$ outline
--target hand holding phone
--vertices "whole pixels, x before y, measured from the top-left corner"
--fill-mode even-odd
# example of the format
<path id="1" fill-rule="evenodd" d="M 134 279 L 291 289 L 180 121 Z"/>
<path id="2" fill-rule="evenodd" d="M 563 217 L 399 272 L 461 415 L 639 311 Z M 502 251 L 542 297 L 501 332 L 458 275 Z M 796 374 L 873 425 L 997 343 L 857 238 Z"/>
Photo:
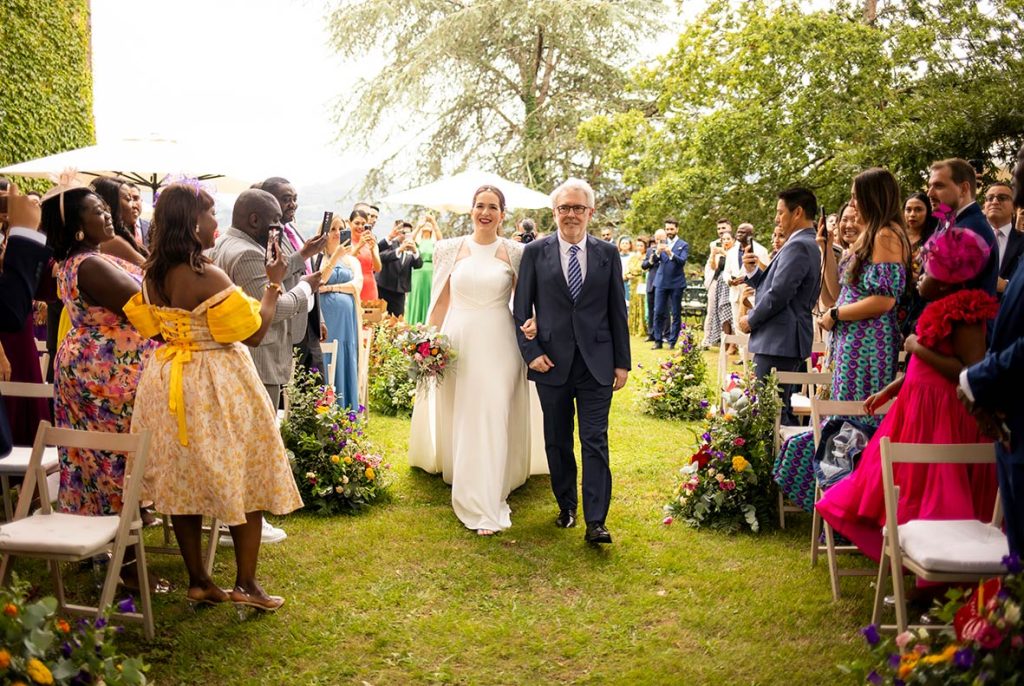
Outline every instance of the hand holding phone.
<path id="1" fill-rule="evenodd" d="M 268 265 L 274 263 L 280 254 L 280 239 L 281 231 L 280 227 L 270 227 L 268 234 L 268 239 L 266 253 L 266 262 Z"/>
<path id="2" fill-rule="evenodd" d="M 330 229 L 333 219 L 333 212 L 325 211 L 323 217 L 321 225 L 319 231 L 319 235 L 325 235 Z"/>

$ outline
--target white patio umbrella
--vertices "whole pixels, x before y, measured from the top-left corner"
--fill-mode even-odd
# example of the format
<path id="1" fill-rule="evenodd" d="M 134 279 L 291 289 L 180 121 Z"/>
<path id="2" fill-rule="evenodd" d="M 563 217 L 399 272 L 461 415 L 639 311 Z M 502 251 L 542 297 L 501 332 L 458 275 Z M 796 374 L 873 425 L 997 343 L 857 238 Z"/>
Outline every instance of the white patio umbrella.
<path id="1" fill-rule="evenodd" d="M 203 181 L 211 180 L 220 193 L 239 193 L 251 184 L 270 175 L 264 170 L 237 158 L 237 153 L 224 154 L 210 148 L 162 138 L 131 138 L 89 146 L 12 165 L 0 169 L 2 174 L 41 178 L 54 178 L 69 168 L 77 170 L 79 182 L 87 183 L 97 176 L 111 176 L 130 180 L 155 190 L 167 176 L 190 175 Z"/>
<path id="2" fill-rule="evenodd" d="M 474 191 L 482 185 L 492 185 L 500 189 L 506 198 L 506 203 L 509 208 L 524 209 L 545 208 L 551 206 L 548 195 L 503 178 L 496 174 L 475 170 L 468 170 L 428 184 L 389 195 L 382 199 L 382 203 L 400 205 L 421 205 L 437 211 L 464 213 L 470 212 Z"/>

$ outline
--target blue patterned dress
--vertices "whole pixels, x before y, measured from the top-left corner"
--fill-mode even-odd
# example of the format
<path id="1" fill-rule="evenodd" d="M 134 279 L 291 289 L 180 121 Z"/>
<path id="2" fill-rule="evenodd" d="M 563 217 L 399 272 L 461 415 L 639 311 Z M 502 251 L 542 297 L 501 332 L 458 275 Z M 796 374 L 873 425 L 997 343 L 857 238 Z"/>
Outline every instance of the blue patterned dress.
<path id="1" fill-rule="evenodd" d="M 897 307 L 893 308 L 879 317 L 856 321 L 840 321 L 833 327 L 830 355 L 830 365 L 833 371 L 831 398 L 842 401 L 860 401 L 879 391 L 895 378 L 902 339 L 899 327 Z M 808 512 L 813 512 L 815 485 L 812 459 L 814 454 L 813 432 L 806 432 L 790 438 L 784 443 L 773 468 L 773 476 L 787 498 Z M 847 257 L 840 265 L 842 285 L 836 306 L 848 305 L 874 295 L 894 298 L 899 301 L 906 287 L 906 270 L 902 263 L 865 264 L 857 283 L 850 283 L 848 269 L 851 258 Z M 882 418 L 877 417 L 857 417 L 861 421 L 877 425 Z"/>

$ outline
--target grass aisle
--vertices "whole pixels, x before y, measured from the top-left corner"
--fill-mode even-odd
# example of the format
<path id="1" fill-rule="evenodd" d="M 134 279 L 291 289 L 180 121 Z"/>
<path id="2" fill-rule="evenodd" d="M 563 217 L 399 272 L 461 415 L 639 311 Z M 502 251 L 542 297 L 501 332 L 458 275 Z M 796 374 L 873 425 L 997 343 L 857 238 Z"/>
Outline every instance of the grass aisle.
<path id="1" fill-rule="evenodd" d="M 360 516 L 325 519 L 298 513 L 282 520 L 289 540 L 263 549 L 260 574 L 267 590 L 286 596 L 287 605 L 275 615 L 240 622 L 230 606 L 196 613 L 187 610 L 182 595 L 186 580 L 179 558 L 151 555 L 151 569 L 179 584 L 176 593 L 155 598 L 158 639 L 147 645 L 134 630 L 126 632 L 123 644 L 128 653 L 145 652 L 157 684 L 553 684 L 802 684 L 839 682 L 835 664 L 862 654 L 856 630 L 870 618 L 870 592 L 867 579 L 843 579 L 844 600 L 831 603 L 825 564 L 811 570 L 808 556 L 809 516 L 795 516 L 786 532 L 729 536 L 661 524 L 661 508 L 682 458 L 694 447 L 693 425 L 652 419 L 636 411 L 638 385 L 635 378 L 614 398 L 610 437 L 614 488 L 608 525 L 616 543 L 598 551 L 582 544 L 583 529 L 561 530 L 552 525 L 556 512 L 547 477 L 536 477 L 512 495 L 513 529 L 493 538 L 481 538 L 461 527 L 449 507 L 450 492 L 439 477 L 411 471 L 404 462 L 409 421 L 375 416 L 371 421 L 371 436 L 395 465 L 394 500 Z M 234 577 L 230 550 L 220 549 L 214 577 L 227 587 Z M 634 339 L 634 362 L 653 363 L 658 355 Z"/>

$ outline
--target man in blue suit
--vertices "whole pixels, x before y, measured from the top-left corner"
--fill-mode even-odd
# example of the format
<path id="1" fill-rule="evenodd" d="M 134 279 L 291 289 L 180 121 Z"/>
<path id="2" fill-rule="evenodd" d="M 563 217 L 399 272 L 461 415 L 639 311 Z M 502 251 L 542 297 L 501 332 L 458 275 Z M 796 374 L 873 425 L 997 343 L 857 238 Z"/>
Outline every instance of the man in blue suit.
<path id="1" fill-rule="evenodd" d="M 990 431 L 1002 435 L 996 446 L 998 475 L 1010 552 L 1024 557 L 1024 439 L 1024 396 L 1019 391 L 1019 382 L 1024 376 L 1024 269 L 1017 269 L 1007 285 L 991 337 L 990 349 L 983 361 L 961 371 L 958 393 L 961 399 Z M 1024 146 L 1018 153 L 1014 176 L 1015 207 L 1024 208 Z"/>
<path id="2" fill-rule="evenodd" d="M 755 374 L 759 380 L 769 374 L 773 368 L 779 371 L 800 371 L 810 354 L 813 336 L 812 310 L 820 295 L 821 255 L 815 239 L 814 221 L 817 211 L 816 197 L 809 189 L 791 188 L 778 193 L 775 225 L 785 238 L 785 243 L 766 270 L 760 269 L 757 257 L 749 245 L 743 259 L 747 283 L 756 289 L 754 310 L 739 320 L 739 330 L 750 335 L 748 349 L 754 354 Z M 797 422 L 790 405 L 793 386 L 786 385 L 781 388 L 783 399 L 782 423 L 791 425 Z"/>
<path id="3" fill-rule="evenodd" d="M 673 349 L 677 341 L 681 327 L 681 299 L 686 286 L 684 270 L 689 251 L 689 247 L 686 241 L 678 237 L 678 226 L 675 220 L 666 220 L 665 226 L 666 240 L 657 242 L 655 250 L 659 264 L 655 281 L 654 349 L 660 349 L 666 341 L 669 349 Z"/>
<path id="4" fill-rule="evenodd" d="M 968 283 L 966 287 L 981 289 L 995 296 L 997 292 L 997 284 L 999 272 L 999 253 L 993 229 L 976 201 L 977 185 L 977 177 L 973 166 L 964 159 L 953 158 L 935 162 L 931 166 L 927 192 L 935 210 L 941 203 L 949 206 L 956 214 L 955 226 L 970 229 L 982 237 L 991 248 L 989 260 L 985 267 L 974 280 Z"/>
<path id="5" fill-rule="evenodd" d="M 585 181 L 570 178 L 550 194 L 558 231 L 525 245 L 514 297 L 514 318 L 521 328 L 530 317 L 536 319 L 537 337 L 527 340 L 521 329 L 517 332 L 520 351 L 529 368 L 528 378 L 535 382 L 543 414 L 544 439 L 553 492 L 560 510 L 555 523 L 559 528 L 575 527 L 577 512 L 577 470 L 574 452 L 574 415 L 578 414 L 582 469 L 582 503 L 586 526 L 585 540 L 591 544 L 611 544 L 611 537 L 604 523 L 609 509 L 612 484 L 608 448 L 608 418 L 613 393 L 625 386 L 630 366 L 630 345 L 620 256 L 615 245 L 589 236 L 586 230 L 594 211 L 594 192 Z"/>

